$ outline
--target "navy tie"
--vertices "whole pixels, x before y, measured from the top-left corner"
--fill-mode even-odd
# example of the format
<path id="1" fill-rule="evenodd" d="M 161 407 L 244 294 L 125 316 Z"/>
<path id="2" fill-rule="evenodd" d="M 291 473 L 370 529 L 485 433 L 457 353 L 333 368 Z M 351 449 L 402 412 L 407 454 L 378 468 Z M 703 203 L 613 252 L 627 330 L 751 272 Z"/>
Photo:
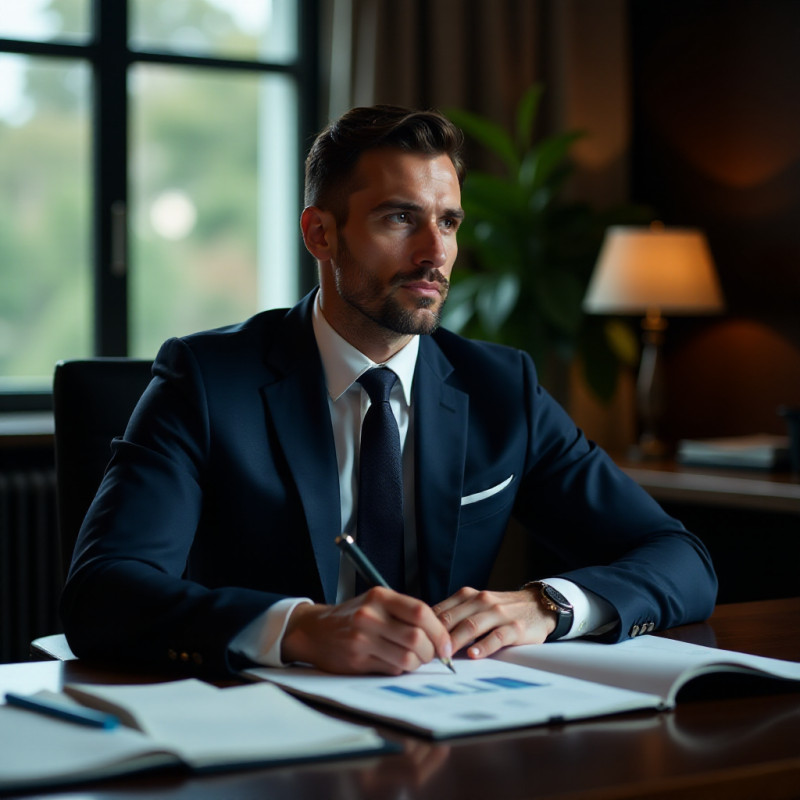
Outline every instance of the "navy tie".
<path id="1" fill-rule="evenodd" d="M 362 375 L 358 381 L 369 395 L 371 403 L 364 418 L 361 435 L 357 521 L 357 538 L 359 546 L 391 587 L 400 591 L 405 591 L 404 558 L 403 497 L 400 438 L 397 423 L 390 407 L 389 396 L 398 375 L 386 368 L 373 368 Z M 360 594 L 368 587 L 358 576 L 355 591 Z"/>

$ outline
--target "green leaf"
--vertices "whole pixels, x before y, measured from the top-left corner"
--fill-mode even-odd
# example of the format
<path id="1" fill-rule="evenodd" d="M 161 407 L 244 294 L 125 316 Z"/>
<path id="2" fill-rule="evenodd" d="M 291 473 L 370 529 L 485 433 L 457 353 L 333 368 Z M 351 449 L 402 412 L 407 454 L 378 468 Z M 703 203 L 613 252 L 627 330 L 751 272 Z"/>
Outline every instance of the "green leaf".
<path id="1" fill-rule="evenodd" d="M 487 272 L 496 273 L 517 273 L 522 271 L 524 256 L 520 249 L 518 240 L 510 233 L 507 225 L 487 220 L 475 225 L 474 231 L 473 248 L 483 267 Z"/>
<path id="2" fill-rule="evenodd" d="M 574 142 L 584 135 L 580 132 L 572 132 L 543 139 L 538 145 L 527 153 L 520 166 L 519 177 L 520 184 L 531 190 L 541 187 L 558 174 L 555 170 L 563 165 Z"/>
<path id="3" fill-rule="evenodd" d="M 578 333 L 583 316 L 581 305 L 585 287 L 573 274 L 561 269 L 549 268 L 538 275 L 534 287 L 539 313 L 559 332 L 573 337 Z"/>
<path id="4" fill-rule="evenodd" d="M 634 366 L 638 364 L 640 352 L 639 340 L 628 324 L 618 319 L 604 320 L 604 331 L 605 337 L 611 351 L 619 361 L 629 366 Z"/>
<path id="5" fill-rule="evenodd" d="M 619 374 L 619 363 L 611 349 L 603 332 L 599 318 L 589 318 L 588 324 L 584 328 L 581 335 L 581 347 L 584 377 L 589 387 L 599 400 L 605 403 L 610 402 L 616 390 Z"/>
<path id="6" fill-rule="evenodd" d="M 451 109 L 445 113 L 452 122 L 502 160 L 508 167 L 511 174 L 516 174 L 519 169 L 519 160 L 511 137 L 506 130 L 492 121 L 476 114 L 463 110 Z"/>
<path id="7" fill-rule="evenodd" d="M 493 336 L 497 334 L 503 326 L 517 303 L 520 292 L 520 283 L 518 277 L 512 274 L 503 274 L 486 281 L 480 292 L 476 297 L 476 307 L 481 323 L 488 333 Z"/>
<path id="8" fill-rule="evenodd" d="M 468 217 L 476 212 L 482 215 L 496 217 L 502 214 L 524 215 L 526 211 L 526 196 L 519 185 L 504 178 L 480 172 L 468 174 L 462 194 L 462 204 Z"/>
<path id="9" fill-rule="evenodd" d="M 523 153 L 530 148 L 533 142 L 534 125 L 537 117 L 543 90 L 542 85 L 534 84 L 524 94 L 518 105 L 516 115 L 516 137 L 518 152 Z"/>
<path id="10" fill-rule="evenodd" d="M 442 316 L 442 322 L 445 327 L 457 333 L 463 330 L 475 314 L 475 297 L 482 284 L 481 276 L 467 276 L 456 279 L 451 285 Z"/>
<path id="11" fill-rule="evenodd" d="M 442 315 L 442 323 L 444 327 L 456 333 L 461 333 L 472 318 L 475 312 L 474 305 L 470 300 L 456 304 L 449 300 Z"/>

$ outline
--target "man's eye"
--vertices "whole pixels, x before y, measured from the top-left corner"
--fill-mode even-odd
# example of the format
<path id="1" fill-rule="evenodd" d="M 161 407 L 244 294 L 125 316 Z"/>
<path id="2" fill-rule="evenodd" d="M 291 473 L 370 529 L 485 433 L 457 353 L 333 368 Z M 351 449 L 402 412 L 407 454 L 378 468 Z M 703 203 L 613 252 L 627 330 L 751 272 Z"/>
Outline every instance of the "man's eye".
<path id="1" fill-rule="evenodd" d="M 397 212 L 388 216 L 389 221 L 402 224 L 408 224 L 410 221 L 410 214 L 407 212 Z"/>

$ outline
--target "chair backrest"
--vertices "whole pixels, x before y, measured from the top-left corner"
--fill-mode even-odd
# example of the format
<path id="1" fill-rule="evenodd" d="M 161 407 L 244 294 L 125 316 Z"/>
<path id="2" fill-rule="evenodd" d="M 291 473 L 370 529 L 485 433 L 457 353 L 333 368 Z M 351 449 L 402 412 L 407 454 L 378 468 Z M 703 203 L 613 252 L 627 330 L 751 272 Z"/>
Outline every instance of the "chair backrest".
<path id="1" fill-rule="evenodd" d="M 55 368 L 53 388 L 55 431 L 55 454 L 57 485 L 57 503 L 62 566 L 66 575 L 80 527 L 97 490 L 110 457 L 110 443 L 113 438 L 123 434 L 136 403 L 151 379 L 152 360 L 107 357 L 59 362 Z"/>

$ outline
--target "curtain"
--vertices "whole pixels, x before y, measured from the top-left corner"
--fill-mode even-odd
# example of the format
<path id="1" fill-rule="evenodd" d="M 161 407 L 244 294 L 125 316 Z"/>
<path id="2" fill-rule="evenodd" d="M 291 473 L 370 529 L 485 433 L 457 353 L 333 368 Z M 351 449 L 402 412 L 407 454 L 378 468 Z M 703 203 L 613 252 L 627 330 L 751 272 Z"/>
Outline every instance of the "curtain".
<path id="1" fill-rule="evenodd" d="M 323 118 L 332 120 L 352 106 L 388 103 L 421 108 L 464 108 L 484 115 L 510 128 L 515 107 L 526 88 L 536 81 L 546 88 L 540 120 L 541 133 L 580 128 L 588 133 L 573 149 L 577 168 L 571 191 L 594 205 L 605 206 L 625 201 L 627 192 L 627 155 L 631 133 L 625 0 L 322 0 Z"/>

